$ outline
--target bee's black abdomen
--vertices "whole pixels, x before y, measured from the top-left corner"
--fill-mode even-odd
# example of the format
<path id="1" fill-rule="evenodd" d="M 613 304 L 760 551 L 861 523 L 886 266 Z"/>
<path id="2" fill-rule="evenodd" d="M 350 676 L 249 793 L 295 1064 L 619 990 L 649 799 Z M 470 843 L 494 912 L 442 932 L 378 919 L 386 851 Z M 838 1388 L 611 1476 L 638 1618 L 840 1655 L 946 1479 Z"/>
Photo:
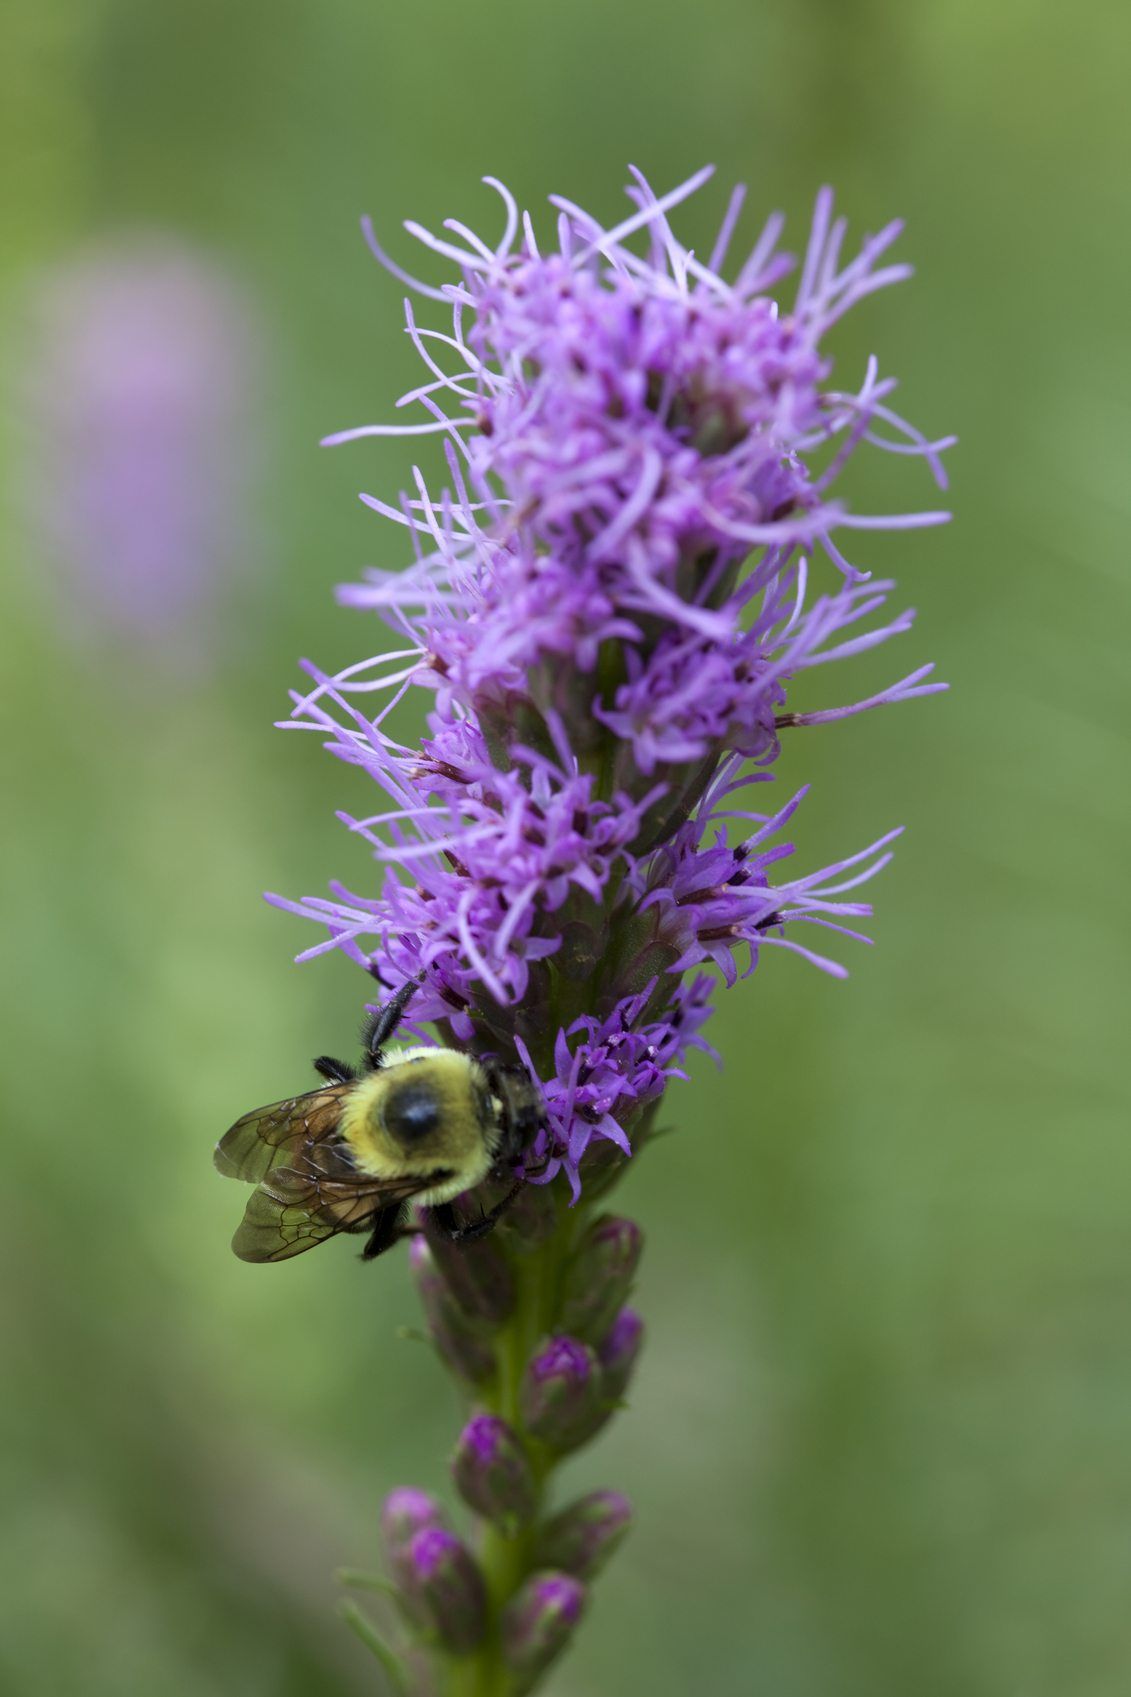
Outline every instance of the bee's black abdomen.
<path id="1" fill-rule="evenodd" d="M 429 1084 L 411 1082 L 400 1086 L 383 1105 L 382 1117 L 386 1131 L 399 1143 L 410 1148 L 436 1133 L 441 1123 L 442 1109 L 434 1091 Z"/>

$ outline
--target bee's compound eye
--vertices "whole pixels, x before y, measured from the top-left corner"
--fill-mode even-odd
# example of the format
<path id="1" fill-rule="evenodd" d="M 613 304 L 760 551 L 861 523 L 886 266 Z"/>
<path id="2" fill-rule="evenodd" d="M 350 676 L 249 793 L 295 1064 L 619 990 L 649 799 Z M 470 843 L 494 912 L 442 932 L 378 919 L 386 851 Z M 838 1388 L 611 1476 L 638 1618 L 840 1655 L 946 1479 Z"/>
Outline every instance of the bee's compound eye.
<path id="1" fill-rule="evenodd" d="M 441 1116 L 439 1105 L 431 1088 L 426 1084 L 410 1083 L 400 1087 L 384 1105 L 382 1116 L 386 1131 L 399 1143 L 411 1147 L 432 1134 L 439 1128 Z"/>

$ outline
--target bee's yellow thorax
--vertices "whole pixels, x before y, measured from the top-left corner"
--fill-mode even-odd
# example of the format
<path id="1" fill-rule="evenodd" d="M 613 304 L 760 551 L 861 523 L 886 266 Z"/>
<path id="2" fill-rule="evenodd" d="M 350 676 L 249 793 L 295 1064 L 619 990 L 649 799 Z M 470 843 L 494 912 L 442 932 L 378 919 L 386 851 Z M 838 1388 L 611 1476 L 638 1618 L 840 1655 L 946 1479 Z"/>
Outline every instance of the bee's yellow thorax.
<path id="1" fill-rule="evenodd" d="M 490 1169 L 498 1136 L 494 1123 L 482 1110 L 485 1097 L 479 1065 L 470 1057 L 458 1051 L 441 1048 L 413 1047 L 389 1053 L 384 1067 L 359 1079 L 345 1098 L 339 1128 L 359 1171 L 383 1179 L 422 1177 L 440 1169 L 455 1176 L 437 1188 L 437 1194 L 422 1193 L 421 1201 L 436 1201 L 477 1185 Z M 417 1071 L 437 1102 L 438 1129 L 409 1150 L 389 1134 L 382 1122 L 383 1105 Z"/>

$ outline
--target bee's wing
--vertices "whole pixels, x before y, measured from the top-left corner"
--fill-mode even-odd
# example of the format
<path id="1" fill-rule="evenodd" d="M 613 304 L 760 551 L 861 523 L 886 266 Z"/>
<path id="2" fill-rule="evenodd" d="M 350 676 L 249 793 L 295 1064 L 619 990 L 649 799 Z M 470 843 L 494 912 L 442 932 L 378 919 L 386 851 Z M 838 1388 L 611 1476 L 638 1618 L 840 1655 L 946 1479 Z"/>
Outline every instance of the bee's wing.
<path id="1" fill-rule="evenodd" d="M 429 1179 L 407 1178 L 396 1180 L 369 1179 L 350 1172 L 344 1153 L 340 1157 L 331 1149 L 321 1149 L 311 1160 L 300 1160 L 299 1166 L 278 1166 L 269 1172 L 250 1198 L 243 1219 L 233 1239 L 232 1248 L 241 1259 L 254 1262 L 274 1262 L 292 1257 L 340 1232 L 365 1231 L 384 1208 L 398 1207 L 427 1186 Z"/>
<path id="2" fill-rule="evenodd" d="M 333 1084 L 263 1107 L 243 1116 L 225 1134 L 216 1147 L 213 1161 L 223 1175 L 256 1183 L 281 1164 L 292 1164 L 300 1153 L 330 1137 L 337 1130 L 343 1096 L 348 1086 Z"/>

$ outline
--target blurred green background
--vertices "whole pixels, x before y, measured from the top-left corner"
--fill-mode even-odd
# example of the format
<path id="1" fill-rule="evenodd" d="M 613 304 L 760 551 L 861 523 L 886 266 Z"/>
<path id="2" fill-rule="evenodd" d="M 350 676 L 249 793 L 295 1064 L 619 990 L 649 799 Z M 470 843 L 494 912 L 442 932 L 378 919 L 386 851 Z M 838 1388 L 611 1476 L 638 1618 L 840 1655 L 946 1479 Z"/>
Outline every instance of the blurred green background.
<path id="1" fill-rule="evenodd" d="M 756 214 L 784 206 L 796 246 L 818 183 L 832 180 L 857 233 L 903 213 L 916 281 L 859 309 L 836 344 L 846 380 L 873 348 L 903 382 L 902 410 L 931 433 L 958 430 L 949 530 L 857 543 L 860 563 L 896 572 L 922 623 L 852 680 L 877 685 L 933 656 L 953 694 L 791 741 L 781 783 L 813 780 L 798 862 L 853 849 L 901 819 L 909 835 L 877 892 L 876 951 L 855 950 L 846 986 L 778 953 L 722 1003 L 713 1031 L 727 1070 L 700 1065 L 669 1102 L 681 1133 L 651 1150 L 620 1193 L 651 1239 L 641 1293 L 652 1335 L 628 1417 L 573 1465 L 576 1480 L 629 1490 L 640 1525 L 602 1583 L 588 1629 L 551 1686 L 557 1697 L 767 1693 L 787 1697 L 1123 1697 L 1131 1684 L 1131 1179 L 1126 1102 L 1128 444 L 1131 434 L 1129 12 L 1094 0 L 1067 9 L 1045 0 L 739 0 L 385 5 L 357 0 L 8 0 L 3 27 L 5 479 L 2 620 L 4 694 L 4 1410 L 0 1686 L 25 1696 L 307 1697 L 378 1690 L 375 1668 L 332 1616 L 334 1563 L 373 1564 L 378 1498 L 399 1480 L 439 1485 L 458 1410 L 432 1357 L 394 1330 L 416 1314 L 403 1263 L 363 1271 L 346 1245 L 268 1271 L 236 1263 L 227 1247 L 242 1198 L 211 1172 L 211 1143 L 240 1110 L 303 1085 L 312 1053 L 350 1046 L 363 986 L 346 961 L 289 964 L 313 933 L 260 903 L 263 887 L 298 895 L 365 870 L 332 810 L 358 802 L 355 778 L 307 740 L 274 732 L 302 653 L 337 666 L 370 650 L 377 629 L 334 607 L 332 585 L 404 554 L 396 533 L 355 502 L 357 488 L 395 492 L 411 457 L 393 442 L 318 451 L 320 433 L 383 416 L 416 372 L 395 284 L 375 268 L 356 232 L 364 210 L 396 241 L 399 218 L 497 220 L 479 175 L 495 171 L 532 207 L 557 189 L 611 217 L 631 160 L 665 188 L 712 158 L 722 179 L 681 217 L 701 248 L 735 177 L 749 181 Z M 227 303 L 247 541 L 183 630 L 132 631 L 71 590 L 45 538 L 53 515 L 86 532 L 67 429 L 81 402 L 49 280 L 157 237 L 199 255 Z M 931 505 L 923 467 L 885 458 L 856 468 L 848 490 L 859 507 Z M 231 422 L 206 387 L 198 429 L 210 439 Z"/>

